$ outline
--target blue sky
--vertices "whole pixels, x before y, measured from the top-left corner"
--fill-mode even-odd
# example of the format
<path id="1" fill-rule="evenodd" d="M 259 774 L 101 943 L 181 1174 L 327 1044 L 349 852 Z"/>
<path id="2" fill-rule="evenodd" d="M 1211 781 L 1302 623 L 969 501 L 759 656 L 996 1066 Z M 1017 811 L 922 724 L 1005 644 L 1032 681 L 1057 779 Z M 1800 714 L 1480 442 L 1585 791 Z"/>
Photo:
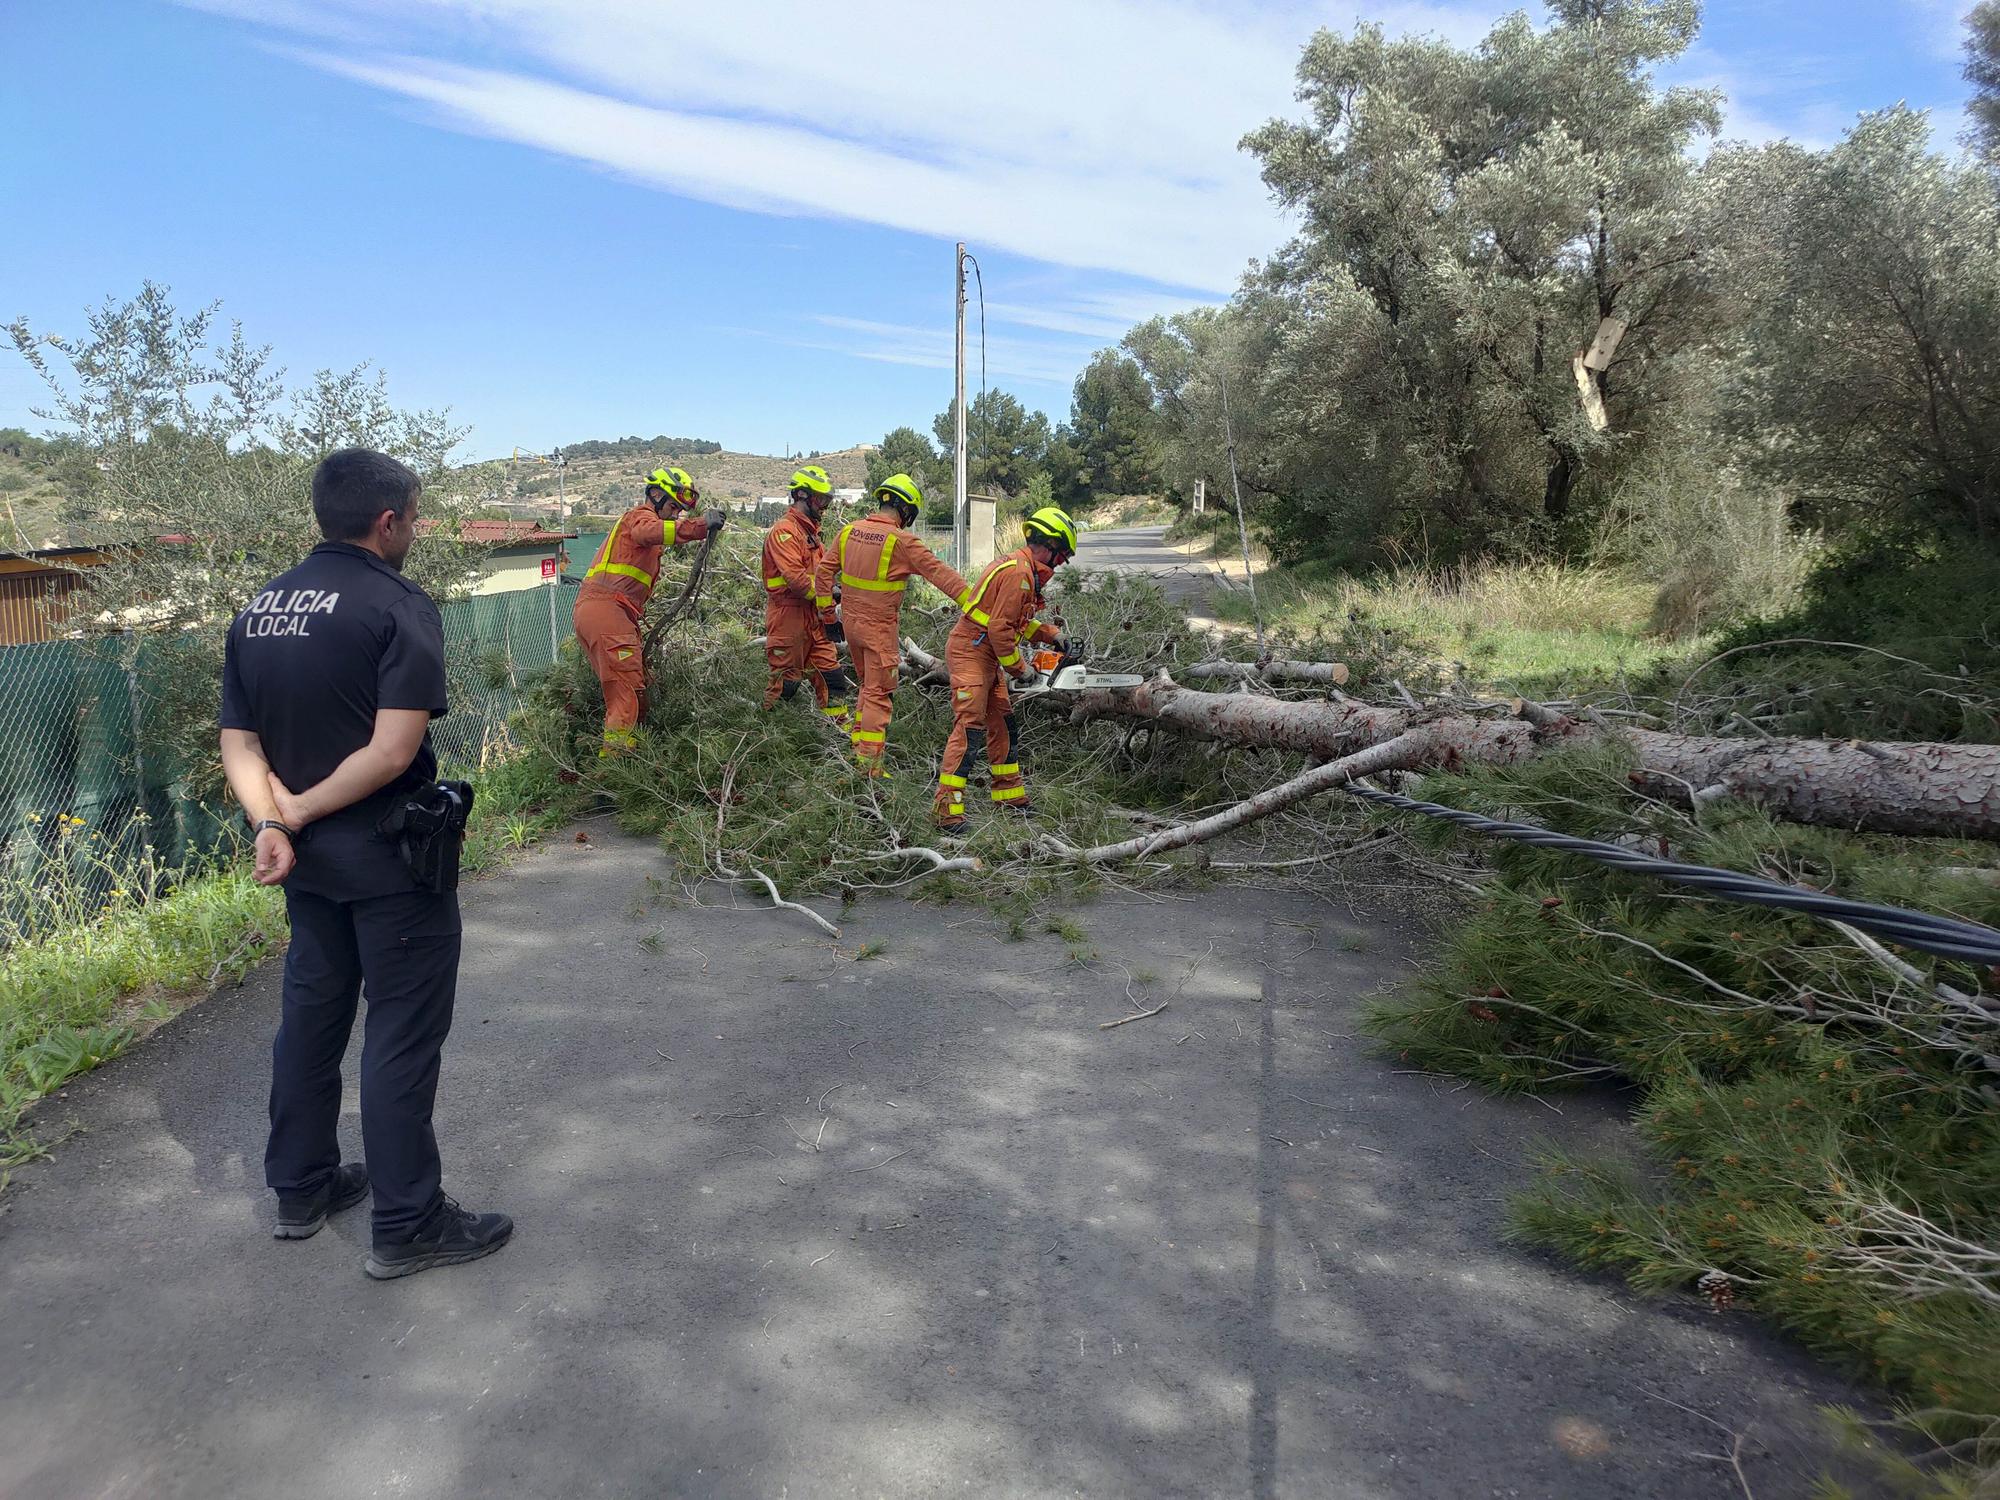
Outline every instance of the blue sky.
<path id="1" fill-rule="evenodd" d="M 1509 5 L 1453 0 L 1382 4 L 1158 0 L 1026 0 L 981 8 L 877 0 L 741 0 L 728 6 L 635 0 L 0 0 L 0 140 L 0 312 L 57 332 L 78 329 L 83 307 L 157 279 L 189 307 L 215 298 L 294 373 L 373 361 L 401 405 L 453 407 L 480 457 L 583 438 L 669 432 L 760 452 L 842 447 L 939 412 L 950 400 L 951 242 L 967 238 L 986 271 L 989 380 L 1060 417 L 1075 370 L 1140 317 L 1226 296 L 1246 260 L 1278 244 L 1285 228 L 1235 143 L 1245 128 L 1291 108 L 1292 63 L 1313 28 L 1364 19 L 1474 42 Z M 1962 127 L 1958 0 L 1709 0 L 1703 40 L 1672 76 L 1729 91 L 1728 136 L 1830 143 L 1859 112 L 1901 101 L 1932 109 L 1945 137 Z M 0 361 L 0 424 L 36 427 L 37 386 L 11 350 Z"/>

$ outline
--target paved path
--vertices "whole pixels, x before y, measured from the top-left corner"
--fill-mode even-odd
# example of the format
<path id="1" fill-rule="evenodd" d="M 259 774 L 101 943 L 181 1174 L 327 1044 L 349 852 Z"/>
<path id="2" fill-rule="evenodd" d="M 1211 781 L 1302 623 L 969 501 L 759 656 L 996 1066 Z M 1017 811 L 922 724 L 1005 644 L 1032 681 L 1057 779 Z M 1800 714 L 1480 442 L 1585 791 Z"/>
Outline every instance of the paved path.
<path id="1" fill-rule="evenodd" d="M 1204 612 L 1211 592 L 1224 573 L 1206 554 L 1173 547 L 1165 542 L 1165 526 L 1148 526 L 1081 533 L 1076 561 L 1083 568 L 1138 572 L 1154 577 L 1170 597 L 1197 615 Z"/>
<path id="2" fill-rule="evenodd" d="M 1814 1408 L 1853 1393 L 1784 1344 L 1681 1298 L 1656 1303 L 1502 1242 L 1502 1207 L 1538 1137 L 1610 1146 L 1624 1137 L 1613 1101 L 1503 1102 L 1393 1068 L 1353 1038 L 1361 998 L 1404 972 L 1422 934 L 1291 897 L 1232 890 L 1082 908 L 1093 966 L 1080 969 L 1052 935 L 1010 943 L 981 910 L 880 900 L 851 914 L 843 946 L 887 944 L 865 963 L 837 953 L 798 918 L 756 910 L 652 908 L 658 850 L 601 830 L 467 889 L 467 961 L 439 1110 L 449 1186 L 468 1203 L 513 1211 L 518 1238 L 492 1260 L 380 1285 L 363 1278 L 364 1212 L 298 1245 L 273 1242 L 260 1174 L 263 1095 L 278 973 L 269 965 L 42 1108 L 39 1125 L 81 1127 L 0 1200 L 0 1494 L 18 1500 L 196 1497 L 791 1496 L 1705 1497 L 1735 1494 L 1719 1434 L 1686 1407 L 1751 1433 L 1744 1464 L 1759 1500 L 1805 1496 L 1826 1446 Z M 1126 973 L 1157 1017 L 1101 1030 L 1129 1010 Z"/>

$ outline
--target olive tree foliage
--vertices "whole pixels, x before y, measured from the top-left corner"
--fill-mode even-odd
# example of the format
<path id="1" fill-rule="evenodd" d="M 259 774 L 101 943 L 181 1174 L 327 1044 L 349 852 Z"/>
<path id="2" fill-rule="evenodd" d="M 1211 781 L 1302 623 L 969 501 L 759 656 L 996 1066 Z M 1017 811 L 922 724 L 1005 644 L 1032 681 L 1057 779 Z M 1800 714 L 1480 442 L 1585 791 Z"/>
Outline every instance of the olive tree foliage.
<path id="1" fill-rule="evenodd" d="M 1212 430 L 1226 378 L 1246 486 L 1273 493 L 1281 547 L 1362 556 L 1400 547 L 1438 555 L 1576 547 L 1622 471 L 1646 454 L 1664 409 L 1706 378 L 1707 298 L 1699 169 L 1690 148 L 1718 128 L 1717 99 L 1707 91 L 1657 87 L 1652 70 L 1684 53 L 1698 26 L 1694 0 L 1554 0 L 1546 28 L 1512 15 L 1470 53 L 1433 38 L 1389 40 L 1378 26 L 1315 35 L 1298 66 L 1303 120 L 1275 120 L 1245 138 L 1277 200 L 1299 217 L 1297 236 L 1251 275 L 1227 313 L 1143 326 L 1128 339 L 1170 424 L 1196 422 L 1165 445 L 1219 450 Z M 1581 391 L 1575 361 L 1606 331 L 1622 335 Z M 1225 348 L 1234 352 L 1233 374 L 1198 367 Z"/>
<path id="2" fill-rule="evenodd" d="M 405 566 L 410 575 L 440 599 L 464 592 L 478 573 L 472 553 L 451 539 L 466 501 L 455 494 L 447 459 L 463 434 L 440 412 L 399 410 L 367 367 L 317 373 L 301 387 L 288 387 L 268 348 L 249 344 L 239 324 L 221 332 L 215 304 L 183 315 L 163 287 L 148 282 L 135 297 L 91 309 L 81 336 L 42 333 L 18 319 L 6 327 L 11 344 L 49 389 L 47 404 L 34 413 L 66 436 L 59 472 L 71 534 L 105 550 L 108 565 L 89 570 L 89 613 L 69 624 L 115 643 L 146 680 L 148 743 L 168 750 L 204 789 L 214 776 L 216 707 L 223 642 L 229 622 L 270 578 L 292 567 L 322 539 L 311 514 L 310 473 L 323 453 L 349 444 L 373 447 L 404 460 L 425 480 L 420 514 L 437 523 L 437 535 L 420 538 Z"/>
<path id="3" fill-rule="evenodd" d="M 1991 170 L 2000 171 L 2000 0 L 1981 0 L 1966 17 L 1967 35 L 1964 75 L 1975 89 L 1966 106 L 1970 124 L 1966 141 Z"/>
<path id="4" fill-rule="evenodd" d="M 2000 204 L 1981 168 L 1934 152 L 1925 116 L 1900 107 L 1864 118 L 1841 143 L 1822 153 L 1754 153 L 1717 162 L 1718 172 L 1736 181 L 1735 201 L 1770 205 L 1738 259 L 1748 315 L 1740 377 L 1724 407 L 1752 474 L 1789 493 L 1797 518 L 1843 536 L 1970 534 L 1987 547 L 2000 540 Z"/>

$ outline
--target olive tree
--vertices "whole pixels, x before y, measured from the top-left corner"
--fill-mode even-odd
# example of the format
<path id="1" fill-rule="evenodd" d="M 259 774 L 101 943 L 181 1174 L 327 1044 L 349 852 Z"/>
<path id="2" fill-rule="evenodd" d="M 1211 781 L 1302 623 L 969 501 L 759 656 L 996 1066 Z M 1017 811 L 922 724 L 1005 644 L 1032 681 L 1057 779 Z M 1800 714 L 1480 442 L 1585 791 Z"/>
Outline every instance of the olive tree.
<path id="1" fill-rule="evenodd" d="M 1841 143 L 1823 153 L 1788 152 L 1778 173 L 1754 159 L 1732 164 L 1731 171 L 1754 174 L 1757 197 L 1774 203 L 1744 344 L 1746 357 L 1730 410 L 1752 472 L 1790 491 L 1800 517 L 1838 531 L 1873 534 L 1967 532 L 1989 547 L 2000 537 L 2000 207 L 1982 170 L 1933 151 L 1927 118 L 1901 107 L 1866 117 Z"/>
<path id="2" fill-rule="evenodd" d="M 447 460 L 463 434 L 440 412 L 399 410 L 389 399 L 383 378 L 366 370 L 320 371 L 300 387 L 289 387 L 267 348 L 250 344 L 239 324 L 221 331 L 215 305 L 181 314 L 165 288 L 148 282 L 135 297 L 92 308 L 78 337 L 39 332 L 20 319 L 7 326 L 11 343 L 48 387 L 48 403 L 35 413 L 67 436 L 59 462 L 66 525 L 104 553 L 107 565 L 89 570 L 88 613 L 69 625 L 114 642 L 146 680 L 148 745 L 165 751 L 203 791 L 215 785 L 215 716 L 223 642 L 229 622 L 270 577 L 291 567 L 321 540 L 309 504 L 310 471 L 323 453 L 349 444 L 377 448 L 408 462 L 426 483 L 419 511 L 435 523 L 412 551 L 405 568 L 437 598 L 463 593 L 477 573 L 470 552 L 454 540 L 465 500 L 454 492 Z"/>

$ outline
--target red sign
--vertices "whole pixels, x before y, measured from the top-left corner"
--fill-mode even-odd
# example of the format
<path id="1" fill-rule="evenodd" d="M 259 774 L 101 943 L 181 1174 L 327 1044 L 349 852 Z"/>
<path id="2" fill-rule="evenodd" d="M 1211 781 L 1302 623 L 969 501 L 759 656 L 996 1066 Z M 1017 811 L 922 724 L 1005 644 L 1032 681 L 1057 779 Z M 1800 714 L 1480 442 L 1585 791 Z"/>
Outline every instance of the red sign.
<path id="1" fill-rule="evenodd" d="M 546 557 L 541 560 L 541 577 L 545 580 L 553 580 L 558 577 L 559 565 L 558 558 Z"/>

